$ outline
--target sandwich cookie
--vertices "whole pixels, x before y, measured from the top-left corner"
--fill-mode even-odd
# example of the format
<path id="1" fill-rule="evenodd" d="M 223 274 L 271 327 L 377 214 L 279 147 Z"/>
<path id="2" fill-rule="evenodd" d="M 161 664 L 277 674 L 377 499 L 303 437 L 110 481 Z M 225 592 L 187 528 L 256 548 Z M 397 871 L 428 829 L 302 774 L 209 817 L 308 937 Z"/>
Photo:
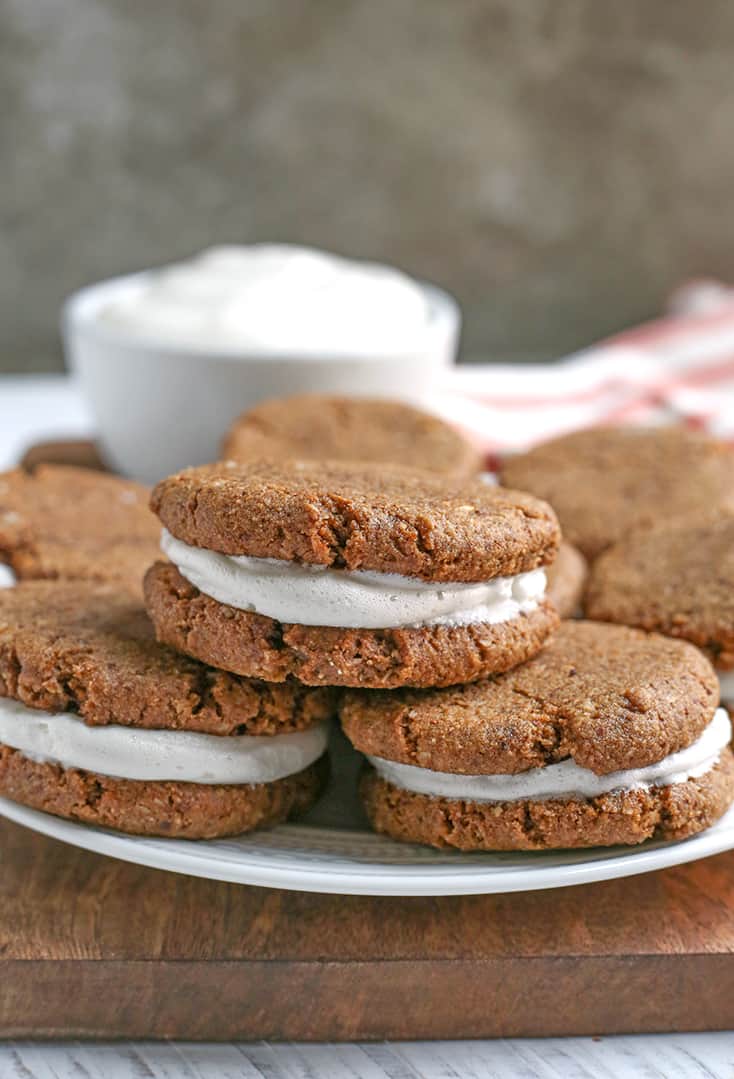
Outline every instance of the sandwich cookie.
<path id="1" fill-rule="evenodd" d="M 346 693 L 340 707 L 345 735 L 369 762 L 360 788 L 372 827 L 400 840 L 468 850 L 531 850 L 639 843 L 647 839 L 680 839 L 710 826 L 734 800 L 734 758 L 728 744 L 732 732 L 726 711 L 717 708 L 719 685 L 707 659 L 690 644 L 623 627 L 580 621 L 563 623 L 551 643 L 538 656 L 513 671 L 474 685 L 427 692 Z"/>
<path id="2" fill-rule="evenodd" d="M 157 556 L 159 525 L 148 507 L 149 491 L 141 485 L 110 475 L 83 468 L 50 465 L 38 467 L 32 474 L 19 470 L 0 474 L 0 560 L 9 565 L 18 579 L 48 578 L 120 581 L 140 589 L 145 571 Z"/>
<path id="3" fill-rule="evenodd" d="M 578 431 L 546 443 L 504 461 L 501 481 L 548 500 L 557 512 L 565 538 L 591 560 L 638 526 L 646 526 L 680 515 L 693 516 L 732 501 L 734 494 L 734 455 L 727 445 L 705 435 L 673 427 L 652 429 L 632 428 L 598 428 Z"/>
<path id="4" fill-rule="evenodd" d="M 235 420 L 223 442 L 223 457 L 239 460 L 270 458 L 318 459 L 340 461 L 358 461 L 377 464 L 392 463 L 459 477 L 476 473 L 482 468 L 482 456 L 477 448 L 443 420 L 405 403 L 383 399 L 355 398 L 313 394 L 270 400 L 258 405 Z"/>
<path id="5" fill-rule="evenodd" d="M 555 610 L 545 596 L 545 565 L 553 560 L 560 536 L 553 510 L 533 497 L 471 481 L 460 486 L 416 470 L 334 463 L 272 462 L 226 463 L 187 470 L 156 485 L 151 504 L 164 526 L 162 548 L 171 563 L 152 566 L 145 578 L 146 604 L 160 640 L 215 667 L 276 682 L 293 675 L 304 683 L 379 688 L 443 685 L 471 681 L 516 665 L 537 652 L 557 623 Z"/>
<path id="6" fill-rule="evenodd" d="M 335 701 L 328 689 L 310 689 L 293 682 L 275 686 L 212 670 L 157 643 L 137 594 L 118 585 L 93 582 L 36 582 L 22 582 L 0 594 L 0 796 L 61 816 L 134 834 L 194 838 L 230 835 L 277 823 L 311 806 L 325 781 L 327 729 Z"/>
<path id="7" fill-rule="evenodd" d="M 734 513 L 724 511 L 699 517 L 660 524 L 654 529 L 637 531 L 602 555 L 592 567 L 585 603 L 587 614 L 595 619 L 645 628 L 691 641 L 706 652 L 717 670 L 723 702 L 734 702 Z"/>

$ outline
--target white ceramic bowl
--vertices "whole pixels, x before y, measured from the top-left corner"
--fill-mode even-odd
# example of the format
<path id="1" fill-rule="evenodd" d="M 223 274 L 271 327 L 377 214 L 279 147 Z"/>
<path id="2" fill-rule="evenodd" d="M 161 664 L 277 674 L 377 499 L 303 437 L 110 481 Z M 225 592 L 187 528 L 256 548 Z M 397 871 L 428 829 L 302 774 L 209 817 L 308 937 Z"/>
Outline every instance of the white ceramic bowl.
<path id="1" fill-rule="evenodd" d="M 427 331 L 413 349 L 382 355 L 336 354 L 266 354 L 229 347 L 204 348 L 198 343 L 167 343 L 137 334 L 97 317 L 110 302 L 144 289 L 149 275 L 145 272 L 103 282 L 80 290 L 67 299 L 62 312 L 62 330 L 67 361 L 80 382 L 96 422 L 100 450 L 111 468 L 149 484 L 186 466 L 218 459 L 223 434 L 235 416 L 263 399 L 302 392 L 329 392 L 358 396 L 388 396 L 420 403 L 441 381 L 456 355 L 461 321 L 459 306 L 447 292 L 423 283 L 432 311 Z"/>

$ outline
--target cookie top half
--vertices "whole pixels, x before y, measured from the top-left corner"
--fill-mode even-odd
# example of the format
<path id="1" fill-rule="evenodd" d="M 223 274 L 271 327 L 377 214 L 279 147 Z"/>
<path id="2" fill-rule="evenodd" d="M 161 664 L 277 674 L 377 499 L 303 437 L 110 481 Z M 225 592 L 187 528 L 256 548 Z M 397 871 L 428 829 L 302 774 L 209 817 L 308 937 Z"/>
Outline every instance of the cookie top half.
<path id="1" fill-rule="evenodd" d="M 17 470 L 0 474 L 0 560 L 9 564 L 18 578 L 51 578 L 120 581 L 139 586 L 146 568 L 158 557 L 159 524 L 148 508 L 148 488 L 115 476 L 82 468 L 48 465 L 39 467 L 32 473 Z"/>
<path id="2" fill-rule="evenodd" d="M 650 765 L 693 743 L 711 721 L 719 700 L 718 680 L 709 662 L 693 645 L 626 627 L 580 621 L 563 623 L 554 638 L 537 656 L 507 673 L 470 685 L 430 691 L 350 692 L 344 695 L 340 715 L 345 732 L 356 748 L 369 755 L 437 771 L 468 775 L 515 773 L 570 759 L 600 775 Z"/>
<path id="3" fill-rule="evenodd" d="M 534 497 L 471 480 L 458 482 L 405 468 L 330 462 L 275 461 L 236 462 L 230 461 L 189 469 L 160 482 L 153 491 L 151 505 L 171 534 L 189 545 L 229 554 L 296 561 L 319 566 L 393 573 L 440 582 L 477 582 L 528 571 L 552 561 L 560 539 L 557 519 L 548 505 Z"/>
<path id="4" fill-rule="evenodd" d="M 675 427 L 651 429 L 635 428 L 597 428 L 578 431 L 546 443 L 505 461 L 501 481 L 548 500 L 557 512 L 565 537 L 592 559 L 636 527 L 681 515 L 703 512 L 734 499 L 734 453 L 726 444 L 704 435 Z"/>
<path id="5" fill-rule="evenodd" d="M 118 584 L 82 581 L 28 581 L 0 591 L 0 696 L 13 698 L 30 707 L 53 712 L 76 712 L 90 725 L 118 724 L 125 726 L 196 731 L 220 735 L 242 734 L 267 735 L 305 728 L 328 717 L 333 711 L 333 695 L 329 689 L 310 689 L 292 682 L 275 685 L 215 670 L 156 642 L 151 624 L 135 592 Z"/>
<path id="6" fill-rule="evenodd" d="M 661 524 L 648 530 L 638 530 L 603 554 L 594 564 L 588 583 L 585 607 L 589 616 L 597 619 L 657 630 L 668 635 L 688 639 L 709 653 L 716 666 L 728 669 L 734 667 L 734 512 L 723 511 Z"/>
<path id="7" fill-rule="evenodd" d="M 368 462 L 378 464 L 391 463 L 426 469 L 434 473 L 462 476 L 478 472 L 482 465 L 481 454 L 467 439 L 443 420 L 405 403 L 391 400 L 307 394 L 265 401 L 236 419 L 225 437 L 222 449 L 224 457 L 240 460 L 276 457 Z"/>

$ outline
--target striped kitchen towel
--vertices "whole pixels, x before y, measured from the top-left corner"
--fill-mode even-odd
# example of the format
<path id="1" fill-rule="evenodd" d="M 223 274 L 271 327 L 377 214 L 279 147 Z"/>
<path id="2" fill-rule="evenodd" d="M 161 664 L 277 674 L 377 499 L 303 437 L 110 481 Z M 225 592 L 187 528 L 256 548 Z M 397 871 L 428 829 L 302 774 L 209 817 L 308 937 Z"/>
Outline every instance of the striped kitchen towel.
<path id="1" fill-rule="evenodd" d="M 508 451 L 513 452 L 579 427 L 621 423 L 655 424 L 677 422 L 734 440 L 734 290 L 709 281 L 697 281 L 680 288 L 672 295 L 665 317 L 627 331 L 556 363 L 517 365 L 467 365 L 456 369 L 445 392 L 431 404 L 438 413 L 467 433 L 492 457 Z"/>

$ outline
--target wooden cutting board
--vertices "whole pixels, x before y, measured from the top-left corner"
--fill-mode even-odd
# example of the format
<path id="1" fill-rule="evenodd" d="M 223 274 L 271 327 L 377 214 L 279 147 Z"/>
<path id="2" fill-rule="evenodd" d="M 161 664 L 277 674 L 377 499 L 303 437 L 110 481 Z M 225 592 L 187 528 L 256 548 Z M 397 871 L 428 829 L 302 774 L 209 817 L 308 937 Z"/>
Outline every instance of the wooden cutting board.
<path id="1" fill-rule="evenodd" d="M 345 897 L 257 889 L 178 876 L 119 862 L 61 844 L 0 820 L 0 1037 L 25 1037 L 328 1040 L 458 1038 L 722 1029 L 734 1027 L 734 852 L 654 874 L 574 888 L 500 896 L 412 899 Z M 64 460 L 62 449 L 41 458 Z"/>
<path id="2" fill-rule="evenodd" d="M 335 1040 L 453 1038 L 719 1029 L 734 1027 L 734 853 L 650 875 L 574 888 L 499 896 L 410 899 L 349 897 L 287 892 L 218 883 L 138 867 L 69 847 L 4 821 L 0 824 L 0 1037 L 22 1037 Z"/>

